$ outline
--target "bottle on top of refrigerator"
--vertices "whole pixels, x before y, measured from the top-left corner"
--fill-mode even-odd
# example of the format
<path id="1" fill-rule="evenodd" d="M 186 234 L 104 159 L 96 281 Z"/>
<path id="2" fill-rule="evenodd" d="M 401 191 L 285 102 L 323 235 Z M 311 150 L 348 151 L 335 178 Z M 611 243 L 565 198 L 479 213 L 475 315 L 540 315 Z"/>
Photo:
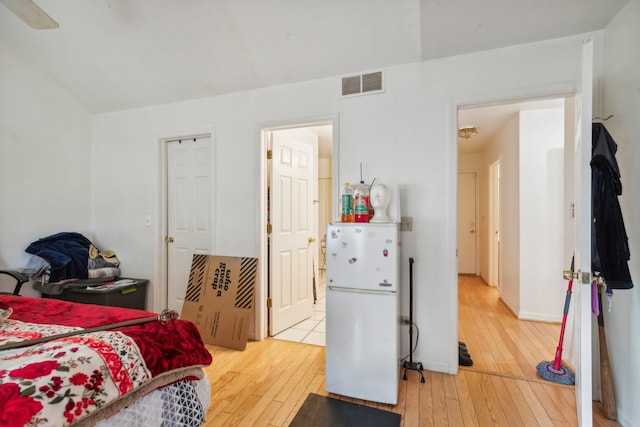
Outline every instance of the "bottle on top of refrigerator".
<path id="1" fill-rule="evenodd" d="M 355 222 L 362 223 L 368 223 L 369 221 L 370 200 L 369 191 L 369 187 L 363 183 L 365 182 L 361 180 L 359 185 L 355 186 L 354 191 L 354 218 Z"/>
<path id="2" fill-rule="evenodd" d="M 354 222 L 353 187 L 347 182 L 341 187 L 340 200 L 340 206 L 341 222 L 345 223 Z"/>

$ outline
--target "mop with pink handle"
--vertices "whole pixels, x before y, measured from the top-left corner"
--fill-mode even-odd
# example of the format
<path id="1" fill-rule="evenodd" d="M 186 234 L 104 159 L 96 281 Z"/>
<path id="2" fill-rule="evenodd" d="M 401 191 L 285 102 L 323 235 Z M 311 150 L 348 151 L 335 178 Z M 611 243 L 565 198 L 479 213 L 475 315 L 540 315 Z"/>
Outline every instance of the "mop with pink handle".
<path id="1" fill-rule="evenodd" d="M 573 277 L 574 269 L 574 257 L 572 257 L 571 268 L 571 277 L 569 281 L 565 299 L 559 342 L 556 351 L 554 361 L 544 361 L 539 363 L 536 368 L 539 375 L 544 379 L 563 384 L 575 384 L 575 376 L 561 363 L 563 347 L 563 342 L 567 316 L 569 308 L 572 292 Z"/>

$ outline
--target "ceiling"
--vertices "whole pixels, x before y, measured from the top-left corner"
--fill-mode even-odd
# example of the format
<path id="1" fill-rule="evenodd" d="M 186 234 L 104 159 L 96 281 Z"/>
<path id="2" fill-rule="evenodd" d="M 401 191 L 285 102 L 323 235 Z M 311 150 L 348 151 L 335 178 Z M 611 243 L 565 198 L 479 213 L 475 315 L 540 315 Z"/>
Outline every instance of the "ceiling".
<path id="1" fill-rule="evenodd" d="M 101 113 L 200 98 L 270 86 L 355 73 L 396 65 L 566 36 L 602 29 L 629 0 L 252 0 L 35 0 L 61 27 L 51 30 L 35 30 L 28 27 L 4 6 L 0 4 L 0 43 L 26 61 L 32 62 L 78 100 L 89 113 Z"/>
<path id="2" fill-rule="evenodd" d="M 478 133 L 468 139 L 458 138 L 458 154 L 468 154 L 481 152 L 490 141 L 506 126 L 509 121 L 521 111 L 533 109 L 554 108 L 559 108 L 564 107 L 565 98 L 553 98 L 551 99 L 540 99 L 498 104 L 458 109 L 458 120 L 459 128 L 468 126 L 472 126 L 476 128 Z"/>

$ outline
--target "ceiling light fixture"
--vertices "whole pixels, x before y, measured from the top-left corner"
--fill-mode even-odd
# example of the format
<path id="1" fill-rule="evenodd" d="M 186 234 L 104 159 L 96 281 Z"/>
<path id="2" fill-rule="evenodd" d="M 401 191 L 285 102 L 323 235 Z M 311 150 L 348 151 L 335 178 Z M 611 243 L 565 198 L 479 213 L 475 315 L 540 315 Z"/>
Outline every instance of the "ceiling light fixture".
<path id="1" fill-rule="evenodd" d="M 458 131 L 458 136 L 465 139 L 468 139 L 474 136 L 478 133 L 476 128 L 473 126 L 467 126 L 460 128 Z"/>

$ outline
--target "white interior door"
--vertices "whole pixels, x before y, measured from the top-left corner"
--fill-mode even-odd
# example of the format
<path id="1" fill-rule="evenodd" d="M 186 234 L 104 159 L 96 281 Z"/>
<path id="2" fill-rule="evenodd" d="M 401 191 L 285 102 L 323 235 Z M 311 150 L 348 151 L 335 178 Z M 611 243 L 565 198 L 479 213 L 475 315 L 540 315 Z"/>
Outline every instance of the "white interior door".
<path id="1" fill-rule="evenodd" d="M 212 143 L 211 137 L 192 137 L 181 140 L 169 141 L 167 145 L 167 245 L 167 294 L 168 308 L 181 312 L 192 262 L 193 254 L 209 254 L 211 246 L 211 231 L 212 163 L 211 159 Z"/>
<path id="2" fill-rule="evenodd" d="M 458 274 L 477 274 L 476 261 L 476 238 L 477 234 L 476 219 L 476 172 L 460 172 L 458 175 Z"/>
<path id="3" fill-rule="evenodd" d="M 576 218 L 575 249 L 576 271 L 580 272 L 578 279 L 579 286 L 573 287 L 576 302 L 574 339 L 576 343 L 576 398 L 579 426 L 592 426 L 592 324 L 590 287 L 591 257 L 591 171 L 590 167 L 592 142 L 591 129 L 593 86 L 593 40 L 587 40 L 583 45 L 582 67 L 576 99 L 575 165 L 574 170 L 576 205 Z"/>
<path id="4" fill-rule="evenodd" d="M 313 255 L 316 248 L 314 240 L 317 235 L 317 206 L 314 202 L 317 198 L 317 135 L 301 128 L 274 131 L 272 141 L 270 216 L 272 231 L 270 238 L 270 288 L 271 306 L 269 320 L 269 332 L 274 335 L 312 316 L 313 300 Z"/>

